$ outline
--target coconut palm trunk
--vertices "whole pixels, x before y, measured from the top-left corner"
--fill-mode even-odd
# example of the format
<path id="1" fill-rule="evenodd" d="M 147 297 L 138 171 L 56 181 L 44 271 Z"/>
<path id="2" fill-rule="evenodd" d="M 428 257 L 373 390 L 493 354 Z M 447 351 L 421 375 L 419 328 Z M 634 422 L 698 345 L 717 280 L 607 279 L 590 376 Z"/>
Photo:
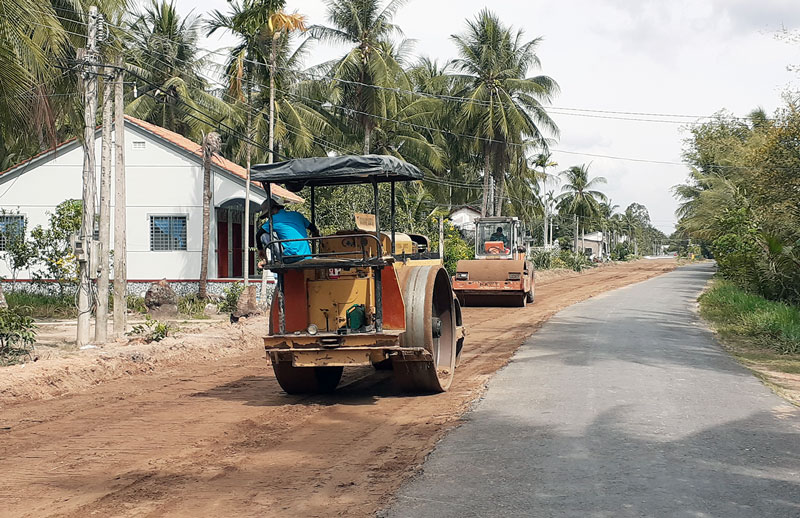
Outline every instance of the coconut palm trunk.
<path id="1" fill-rule="evenodd" d="M 488 143 L 485 147 L 484 158 L 484 165 L 483 188 L 483 196 L 481 212 L 481 217 L 486 217 L 488 210 L 489 193 L 490 185 L 490 159 L 488 147 Z"/>
<path id="2" fill-rule="evenodd" d="M 212 132 L 205 135 L 203 139 L 203 193 L 202 197 L 203 205 L 203 218 L 201 260 L 200 276 L 198 294 L 199 298 L 203 299 L 207 298 L 208 262 L 209 257 L 211 216 L 210 214 L 212 193 L 211 190 L 211 165 L 214 154 L 219 152 L 221 142 L 220 137 L 217 133 Z"/>
<path id="3" fill-rule="evenodd" d="M 268 163 L 274 163 L 274 155 L 273 148 L 274 144 L 275 112 L 275 81 L 274 79 L 276 67 L 276 49 L 277 39 L 280 33 L 276 32 L 271 40 L 270 57 L 270 81 L 269 118 L 269 140 Z"/>

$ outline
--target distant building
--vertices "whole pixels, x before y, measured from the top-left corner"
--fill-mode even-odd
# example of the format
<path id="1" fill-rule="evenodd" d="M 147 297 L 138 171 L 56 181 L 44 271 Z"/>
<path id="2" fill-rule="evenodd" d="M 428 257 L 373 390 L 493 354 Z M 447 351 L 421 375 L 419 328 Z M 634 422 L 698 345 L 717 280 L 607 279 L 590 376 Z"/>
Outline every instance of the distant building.
<path id="1" fill-rule="evenodd" d="M 585 234 L 579 237 L 578 244 L 582 246 L 585 254 L 594 257 L 600 257 L 606 255 L 608 252 L 604 233 L 600 232 L 594 232 Z"/>
<path id="2" fill-rule="evenodd" d="M 475 220 L 481 216 L 480 211 L 472 207 L 466 205 L 455 209 L 449 214 L 448 218 L 453 225 L 460 230 L 465 232 L 474 233 L 475 229 Z"/>
<path id="3" fill-rule="evenodd" d="M 137 292 L 136 283 L 149 283 L 165 278 L 171 282 L 185 285 L 181 291 L 190 291 L 199 280 L 201 260 L 203 171 L 201 146 L 177 133 L 126 115 L 125 122 L 125 153 L 127 209 L 127 269 L 132 291 Z M 25 220 L 29 231 L 37 225 L 49 226 L 48 214 L 62 201 L 82 198 L 83 149 L 77 140 L 71 140 L 0 173 L 0 208 L 16 212 Z M 212 181 L 211 246 L 209 256 L 209 282 L 225 282 L 243 278 L 243 235 L 246 169 L 224 158 L 214 157 L 211 171 Z M 255 219 L 266 193 L 260 185 L 252 184 L 250 208 L 250 248 L 254 244 Z M 287 202 L 303 202 L 301 197 L 273 184 L 272 195 Z M 96 134 L 97 178 L 99 187 L 101 135 L 99 129 Z M 9 279 L 12 274 L 5 260 L 0 260 L 0 275 Z M 249 274 L 255 276 L 255 254 L 251 252 Z M 22 282 L 32 278 L 31 271 L 24 271 L 17 275 Z M 113 226 L 113 187 L 112 183 L 112 230 Z M 0 259 L 3 255 L 0 241 Z"/>

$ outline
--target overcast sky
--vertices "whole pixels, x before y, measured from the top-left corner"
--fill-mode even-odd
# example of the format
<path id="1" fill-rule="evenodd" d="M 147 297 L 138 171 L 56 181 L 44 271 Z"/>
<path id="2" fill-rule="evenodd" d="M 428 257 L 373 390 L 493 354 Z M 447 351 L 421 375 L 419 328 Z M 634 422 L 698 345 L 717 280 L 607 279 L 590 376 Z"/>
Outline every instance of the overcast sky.
<path id="1" fill-rule="evenodd" d="M 554 118 L 562 131 L 554 155 L 561 168 L 591 162 L 590 173 L 608 178 L 604 191 L 622 210 L 634 201 L 648 206 L 654 225 L 669 234 L 673 229 L 676 204 L 669 188 L 685 179 L 687 170 L 684 166 L 654 164 L 587 156 L 580 153 L 680 163 L 682 143 L 687 134 L 682 124 L 619 120 L 565 114 L 571 109 L 707 116 L 723 108 L 743 116 L 758 105 L 771 112 L 781 104 L 781 95 L 797 76 L 786 69 L 787 65 L 800 63 L 800 44 L 789 45 L 774 36 L 782 28 L 800 28 L 800 7 L 797 0 L 496 0 L 488 4 L 505 23 L 524 29 L 526 36 L 544 38 L 538 52 L 543 69 L 530 73 L 551 75 L 560 85 L 562 91 L 554 102 Z M 466 18 L 473 18 L 488 2 L 475 0 L 410 0 L 398 13 L 396 21 L 408 38 L 415 40 L 416 54 L 446 61 L 456 56 L 450 35 L 464 31 Z M 306 14 L 310 24 L 326 23 L 325 4 L 322 0 L 287 0 L 287 10 Z M 176 0 L 180 12 L 201 14 L 214 9 L 227 10 L 226 0 Z M 340 55 L 344 49 L 315 45 L 309 55 L 307 67 Z M 215 50 L 232 44 L 230 37 L 203 39 L 200 45 Z M 602 116 L 658 119 L 664 121 L 688 120 L 681 118 L 593 113 Z"/>

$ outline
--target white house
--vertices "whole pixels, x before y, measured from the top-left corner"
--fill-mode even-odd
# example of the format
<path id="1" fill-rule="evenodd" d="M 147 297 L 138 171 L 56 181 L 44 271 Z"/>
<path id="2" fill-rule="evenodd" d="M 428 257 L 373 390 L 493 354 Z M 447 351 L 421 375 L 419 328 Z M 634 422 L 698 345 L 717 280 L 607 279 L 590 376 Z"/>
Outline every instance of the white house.
<path id="1" fill-rule="evenodd" d="M 584 253 L 593 257 L 599 257 L 608 253 L 606 240 L 604 232 L 593 232 L 591 233 L 585 233 L 579 237 L 579 242 L 584 251 Z"/>
<path id="2" fill-rule="evenodd" d="M 202 195 L 203 175 L 201 146 L 181 135 L 141 120 L 125 116 L 125 151 L 127 214 L 127 266 L 129 283 L 148 283 L 165 278 L 171 282 L 190 284 L 199 281 L 202 234 Z M 0 208 L 19 213 L 27 222 L 28 231 L 39 224 L 47 228 L 50 213 L 64 200 L 82 198 L 83 149 L 78 140 L 71 140 L 0 173 Z M 211 247 L 209 257 L 209 282 L 226 282 L 243 276 L 243 225 L 246 170 L 240 166 L 223 158 L 214 157 L 212 171 Z M 251 185 L 251 214 L 253 222 L 266 193 L 261 186 Z M 278 186 L 272 185 L 273 195 L 287 202 L 303 202 L 302 198 Z M 101 133 L 98 129 L 96 139 L 98 192 L 99 193 Z M 0 275 L 9 278 L 11 273 L 6 261 L 0 261 Z M 29 280 L 32 276 L 30 271 L 17 274 L 21 281 Z M 250 274 L 255 275 L 255 257 L 250 257 Z M 250 233 L 251 248 L 255 232 L 254 228 Z M 112 191 L 112 218 L 114 196 Z"/>
<path id="3" fill-rule="evenodd" d="M 475 232 L 475 220 L 480 217 L 480 211 L 469 206 L 463 206 L 453 210 L 449 215 L 448 218 L 454 226 L 460 230 L 467 232 Z"/>

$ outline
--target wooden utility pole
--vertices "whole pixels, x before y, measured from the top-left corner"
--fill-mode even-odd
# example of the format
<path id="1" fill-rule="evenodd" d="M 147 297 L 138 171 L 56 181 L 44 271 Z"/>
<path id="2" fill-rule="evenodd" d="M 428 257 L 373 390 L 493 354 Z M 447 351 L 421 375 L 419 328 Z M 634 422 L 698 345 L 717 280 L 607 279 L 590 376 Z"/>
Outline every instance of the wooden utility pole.
<path id="1" fill-rule="evenodd" d="M 126 190 L 125 165 L 124 112 L 123 58 L 119 56 L 116 61 L 116 68 L 114 84 L 114 123 L 115 143 L 114 192 L 115 196 L 114 213 L 114 337 L 121 337 L 126 331 L 127 305 L 127 261 L 126 238 Z"/>
<path id="2" fill-rule="evenodd" d="M 83 249 L 79 262 L 78 311 L 77 326 L 77 346 L 81 347 L 89 342 L 92 305 L 92 273 L 90 269 L 92 265 L 91 256 L 95 206 L 95 117 L 97 106 L 97 69 L 93 64 L 97 57 L 96 45 L 98 12 L 96 6 L 90 6 L 87 24 L 87 47 L 79 51 L 79 57 L 84 63 L 79 74 L 83 86 L 84 116 L 84 125 L 83 148 L 84 153 L 83 168 L 82 218 L 80 238 Z"/>
<path id="3" fill-rule="evenodd" d="M 109 300 L 110 236 L 111 186 L 112 176 L 111 171 L 112 119 L 114 83 L 111 78 L 112 69 L 106 68 L 103 83 L 102 129 L 101 164 L 99 223 L 99 240 L 100 244 L 99 257 L 100 270 L 97 286 L 97 303 L 95 325 L 95 342 L 103 344 L 107 341 L 108 311 Z"/>

